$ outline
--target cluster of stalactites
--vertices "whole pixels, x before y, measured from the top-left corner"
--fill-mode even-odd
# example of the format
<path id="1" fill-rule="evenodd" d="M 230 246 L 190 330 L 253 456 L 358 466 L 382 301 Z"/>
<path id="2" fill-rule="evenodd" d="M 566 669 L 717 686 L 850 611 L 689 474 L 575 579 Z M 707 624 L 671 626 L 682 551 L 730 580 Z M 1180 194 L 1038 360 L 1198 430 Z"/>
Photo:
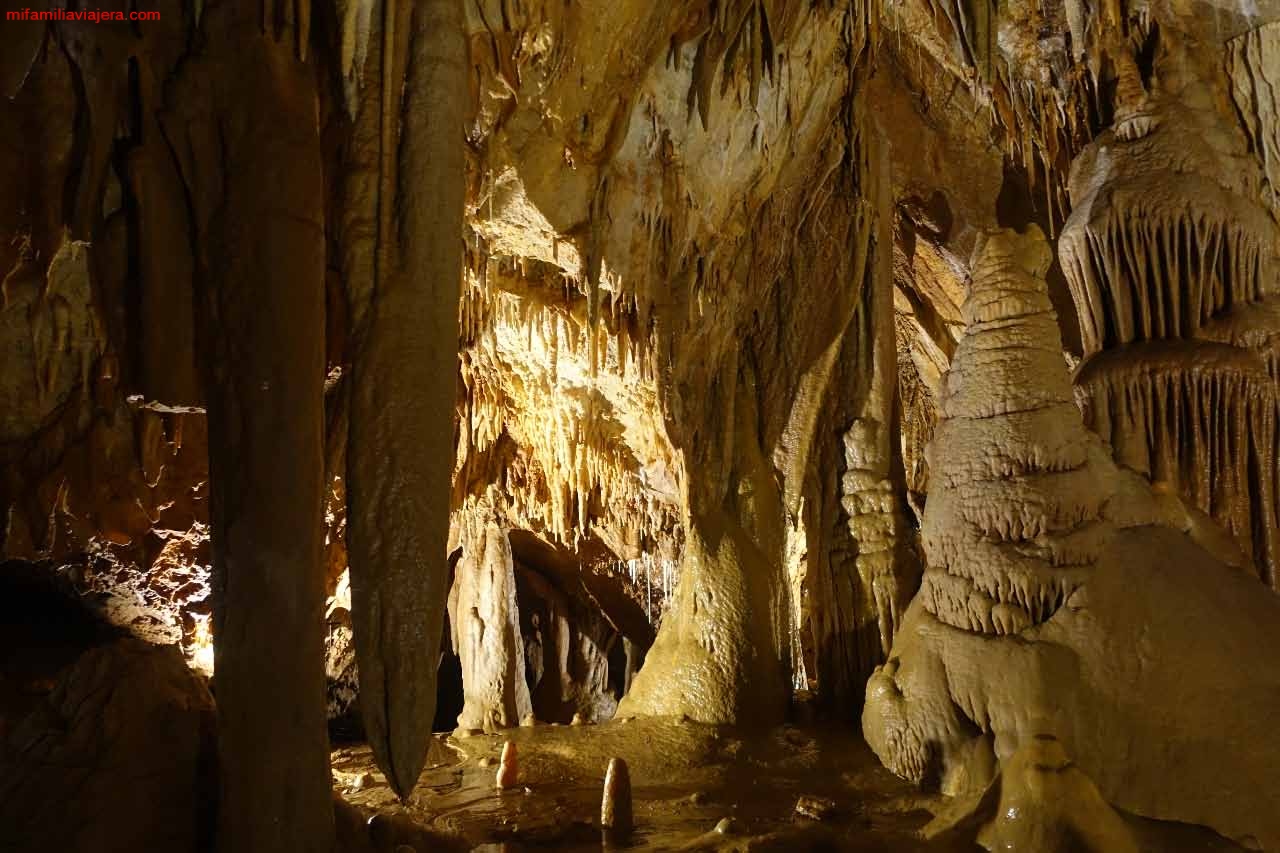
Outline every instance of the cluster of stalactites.
<path id="1" fill-rule="evenodd" d="M 1078 395 L 1087 425 L 1110 440 L 1117 461 L 1157 482 L 1177 484 L 1183 497 L 1215 518 L 1253 562 L 1263 580 L 1274 585 L 1280 536 L 1276 472 L 1279 444 L 1276 384 L 1255 352 L 1229 344 L 1201 341 L 1144 343 L 1096 356 L 1084 365 L 1078 378 Z"/>
<path id="2" fill-rule="evenodd" d="M 970 293 L 962 310 L 967 326 L 946 381 L 941 417 L 928 452 L 932 485 L 921 530 L 928 566 L 920 591 L 925 608 L 941 621 L 962 629 L 991 634 L 1014 634 L 1048 619 L 1061 607 L 1096 561 L 1109 529 L 1101 517 L 1106 498 L 1095 463 L 1101 451 L 1097 441 L 1086 432 L 1075 409 L 1056 320 L 1043 278 L 1051 256 L 1042 235 L 1035 229 L 1026 235 L 1005 231 L 991 235 L 976 249 Z"/>
<path id="3" fill-rule="evenodd" d="M 558 377 L 560 361 L 585 364 L 588 375 L 606 374 L 633 381 L 654 381 L 658 371 L 651 301 L 628 290 L 608 271 L 603 272 L 610 286 L 601 290 L 592 312 L 584 282 L 558 268 L 535 259 L 490 256 L 480 243 L 467 251 L 463 292 L 459 304 L 460 341 L 464 347 L 496 347 L 499 331 L 523 330 L 528 350 L 545 355 L 553 381 Z"/>
<path id="4" fill-rule="evenodd" d="M 596 516 L 606 507 L 612 537 L 639 545 L 660 541 L 677 525 L 672 503 L 645 485 L 640 463 L 626 441 L 614 397 L 624 395 L 632 402 L 654 398 L 657 369 L 652 329 L 634 299 L 616 293 L 600 302 L 597 322 L 591 323 L 578 288 L 548 265 L 535 261 L 491 258 L 475 252 L 459 309 L 464 344 L 460 359 L 463 384 L 457 457 L 459 473 L 470 464 L 500 464 L 502 471 L 476 472 L 501 481 L 508 500 L 507 516 L 573 548 L 591 533 Z M 516 454 L 483 461 L 504 435 L 515 443 Z"/>
<path id="5" fill-rule="evenodd" d="M 1065 174 L 1055 166 L 1063 150 L 1069 154 L 1077 149 L 1076 141 L 1088 135 L 1088 115 L 1094 92 L 1093 81 L 1089 75 L 1077 75 L 1048 87 L 1020 78 L 1018 73 L 1003 62 L 996 65 L 990 87 L 990 107 L 994 123 L 1003 130 L 1005 149 L 1020 162 L 1033 191 L 1043 195 L 1042 209 L 1047 216 L 1051 231 L 1061 223 L 1070 207 Z"/>
<path id="6" fill-rule="evenodd" d="M 1168 177 L 1186 188 L 1186 193 L 1151 192 L 1145 182 L 1111 188 L 1108 205 L 1087 221 L 1073 222 L 1063 233 L 1059 244 L 1063 268 L 1079 311 L 1082 339 L 1086 355 L 1136 341 L 1196 337 L 1200 329 L 1226 310 L 1261 300 L 1275 285 L 1277 270 L 1274 257 L 1274 225 L 1259 206 L 1233 202 L 1227 191 L 1209 180 L 1172 175 Z"/>
<path id="7" fill-rule="evenodd" d="M 1073 167 L 1072 196 L 1077 205 L 1058 243 L 1062 266 L 1077 307 L 1086 358 L 1077 375 L 1078 395 L 1087 425 L 1109 442 L 1118 461 L 1169 487 L 1232 534 L 1264 580 L 1274 583 L 1277 540 L 1276 380 L 1280 373 L 1280 310 L 1275 295 L 1280 269 L 1276 254 L 1276 223 L 1257 198 L 1251 159 L 1234 155 L 1230 137 L 1211 113 L 1191 108 L 1196 83 L 1176 97 L 1142 92 L 1134 85 L 1117 108 L 1117 127 L 1086 150 Z"/>
<path id="8" fill-rule="evenodd" d="M 502 433 L 511 436 L 518 450 L 511 458 L 499 455 L 494 461 L 504 469 L 496 474 L 508 501 L 509 515 L 572 548 L 591 534 L 598 514 L 606 508 L 614 536 L 637 543 L 660 540 L 676 523 L 673 506 L 656 493 L 644 487 L 638 462 L 620 438 L 620 425 L 611 418 L 607 402 L 584 395 L 556 392 L 536 386 L 525 386 L 519 401 L 494 388 L 493 373 L 488 380 L 474 383 L 487 389 L 465 401 L 464 424 L 484 424 L 459 452 L 475 452 L 477 460 Z"/>
<path id="9" fill-rule="evenodd" d="M 679 573 L 679 565 L 676 560 L 661 551 L 641 551 L 637 557 L 621 561 L 612 567 L 613 573 L 619 580 L 629 596 L 642 602 L 646 619 L 651 624 L 657 624 L 670 605 Z"/>

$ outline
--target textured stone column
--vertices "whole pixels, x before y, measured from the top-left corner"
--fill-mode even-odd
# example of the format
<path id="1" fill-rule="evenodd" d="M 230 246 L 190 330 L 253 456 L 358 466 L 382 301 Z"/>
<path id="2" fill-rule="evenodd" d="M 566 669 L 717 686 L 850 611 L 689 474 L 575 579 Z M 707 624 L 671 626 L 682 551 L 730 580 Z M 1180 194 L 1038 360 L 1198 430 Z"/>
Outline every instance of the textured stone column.
<path id="1" fill-rule="evenodd" d="M 322 524 L 325 241 L 323 223 L 323 179 L 313 70 L 303 60 L 294 23 L 264 31 L 258 4 L 209 5 L 201 22 L 201 44 L 172 85 L 174 109 L 163 116 L 164 131 L 178 158 L 192 211 L 201 334 L 208 402 L 214 590 L 215 693 L 218 709 L 219 794 L 217 848 L 228 853 L 332 853 L 333 824 L 324 700 Z"/>
<path id="2" fill-rule="evenodd" d="M 348 529 L 353 621 L 365 728 L 376 758 L 395 790 L 404 797 L 413 788 L 425 760 L 435 714 L 437 670 L 448 583 L 446 546 L 453 466 L 453 424 L 457 381 L 458 299 L 461 278 L 464 189 L 463 123 L 469 89 L 467 50 L 460 0 L 421 0 L 384 5 L 377 47 L 364 70 L 368 83 L 360 104 L 353 159 L 365 169 L 350 180 L 348 203 L 362 213 L 348 212 L 348 270 L 357 320 L 348 453 Z"/>
<path id="3" fill-rule="evenodd" d="M 525 673 L 524 643 L 520 631 L 512 550 L 506 533 L 490 518 L 469 518 L 463 537 L 463 555 L 457 567 L 454 585 L 449 597 L 450 624 L 453 628 L 454 646 L 461 660 L 465 705 L 458 721 L 459 728 L 491 731 L 517 725 L 532 709 Z"/>

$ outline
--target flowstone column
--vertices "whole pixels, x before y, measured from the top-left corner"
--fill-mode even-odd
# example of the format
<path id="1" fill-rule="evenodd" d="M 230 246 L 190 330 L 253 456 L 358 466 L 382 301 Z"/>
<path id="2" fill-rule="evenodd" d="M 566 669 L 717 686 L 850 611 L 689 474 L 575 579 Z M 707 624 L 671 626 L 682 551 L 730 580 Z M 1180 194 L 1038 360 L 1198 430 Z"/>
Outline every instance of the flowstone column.
<path id="1" fill-rule="evenodd" d="M 729 445 L 737 455 L 729 476 L 729 494 L 720 502 L 714 497 L 718 490 L 703 483 L 691 484 L 687 505 L 685 554 L 673 603 L 641 670 L 618 708 L 619 715 L 682 715 L 701 722 L 721 724 L 763 724 L 779 722 L 785 714 L 790 694 L 790 609 L 781 561 L 783 543 L 781 498 L 772 468 L 759 449 L 753 382 L 739 374 L 733 408 L 733 437 Z"/>

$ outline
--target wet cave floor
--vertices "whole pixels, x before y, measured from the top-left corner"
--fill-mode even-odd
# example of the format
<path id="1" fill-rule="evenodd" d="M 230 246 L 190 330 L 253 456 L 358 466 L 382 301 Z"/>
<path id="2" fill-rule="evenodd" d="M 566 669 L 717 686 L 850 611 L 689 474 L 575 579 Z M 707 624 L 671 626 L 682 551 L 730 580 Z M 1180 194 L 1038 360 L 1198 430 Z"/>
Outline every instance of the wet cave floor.
<path id="1" fill-rule="evenodd" d="M 365 813 L 405 826 L 411 823 L 454 849 L 600 851 L 600 813 L 603 778 L 610 757 L 622 757 L 630 768 L 636 829 L 628 841 L 613 848 L 637 851 L 708 850 L 971 851 L 977 847 L 926 843 L 917 834 L 942 798 L 917 791 L 882 768 L 855 731 L 788 726 L 751 735 L 677 719 L 636 718 L 586 726 L 541 725 L 513 729 L 498 735 L 437 735 L 426 771 L 406 803 L 401 804 L 375 767 L 367 746 L 347 746 L 331 754 L 336 792 Z M 495 773 L 505 740 L 516 742 L 519 760 L 519 786 L 509 790 L 495 789 Z M 828 801 L 829 812 L 818 820 L 799 815 L 796 804 L 803 796 Z M 732 819 L 727 832 L 714 831 L 725 818 Z M 402 830 L 397 841 L 413 841 Z"/>

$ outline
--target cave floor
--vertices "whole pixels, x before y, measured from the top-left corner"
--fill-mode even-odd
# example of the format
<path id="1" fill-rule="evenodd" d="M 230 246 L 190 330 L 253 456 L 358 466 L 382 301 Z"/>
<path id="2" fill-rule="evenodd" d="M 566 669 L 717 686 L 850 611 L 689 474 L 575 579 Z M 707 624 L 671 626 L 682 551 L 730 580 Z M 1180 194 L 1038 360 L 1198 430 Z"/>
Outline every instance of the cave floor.
<path id="1" fill-rule="evenodd" d="M 540 725 L 510 730 L 499 735 L 436 736 L 427 769 L 406 804 L 399 803 L 364 745 L 339 748 L 331 754 L 336 791 L 365 812 L 406 825 L 410 821 L 439 841 L 446 837 L 461 850 L 601 850 L 599 819 L 603 777 L 610 757 L 625 758 L 631 772 L 636 828 L 625 850 L 745 850 L 938 851 L 979 849 L 923 842 L 917 833 L 940 798 L 919 792 L 883 769 L 860 737 L 849 729 L 786 726 L 751 735 L 677 719 L 633 719 L 588 726 Z M 515 741 L 519 754 L 520 785 L 512 790 L 496 790 L 494 779 L 504 740 Z M 798 815 L 796 805 L 801 796 L 828 799 L 835 809 L 819 821 Z M 724 818 L 732 818 L 733 827 L 724 834 L 713 830 Z"/>

